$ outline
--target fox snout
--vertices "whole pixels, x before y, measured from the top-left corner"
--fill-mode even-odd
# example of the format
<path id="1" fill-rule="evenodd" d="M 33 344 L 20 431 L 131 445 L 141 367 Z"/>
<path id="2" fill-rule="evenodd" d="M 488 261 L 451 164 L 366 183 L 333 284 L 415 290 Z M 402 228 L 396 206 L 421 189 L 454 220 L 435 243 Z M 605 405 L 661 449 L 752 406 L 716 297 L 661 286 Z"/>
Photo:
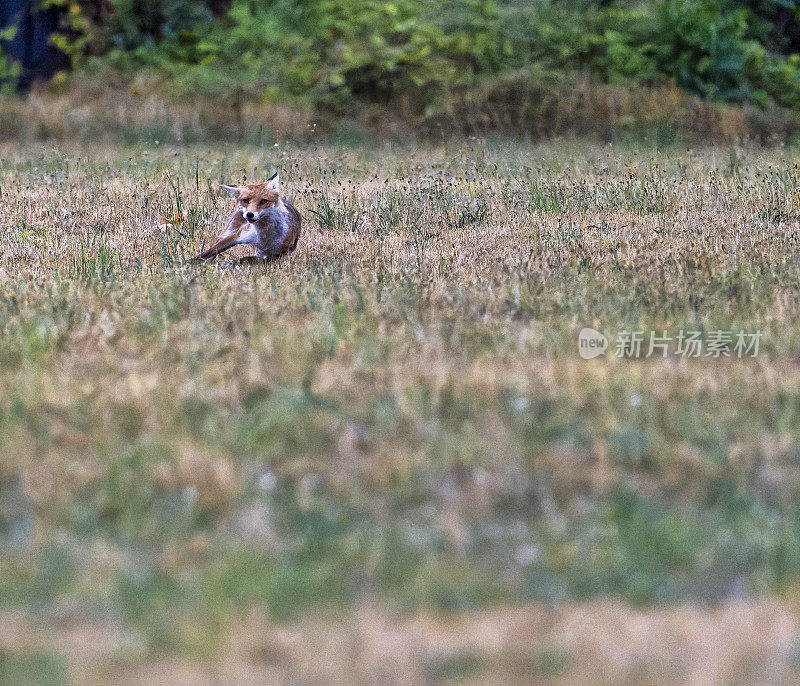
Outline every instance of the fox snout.
<path id="1" fill-rule="evenodd" d="M 265 210 L 242 208 L 241 211 L 242 215 L 247 222 L 254 223 L 259 221 L 265 214 Z"/>

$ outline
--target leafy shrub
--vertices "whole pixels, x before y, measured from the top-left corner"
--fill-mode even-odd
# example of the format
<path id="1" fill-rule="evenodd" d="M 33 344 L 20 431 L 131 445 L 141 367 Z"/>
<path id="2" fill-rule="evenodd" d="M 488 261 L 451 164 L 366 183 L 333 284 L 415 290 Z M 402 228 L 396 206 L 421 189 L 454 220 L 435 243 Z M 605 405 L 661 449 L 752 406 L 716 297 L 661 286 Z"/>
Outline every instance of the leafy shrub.
<path id="1" fill-rule="evenodd" d="M 336 118 L 357 107 L 364 111 L 391 104 L 394 113 L 409 121 L 429 121 L 445 112 L 454 98 L 477 93 L 489 82 L 516 82 L 529 94 L 548 84 L 567 89 L 578 74 L 604 84 L 660 86 L 673 81 L 684 91 L 711 100 L 799 106 L 800 94 L 800 38 L 794 0 L 651 0 L 639 3 L 628 0 L 408 0 L 232 0 L 224 13 L 215 18 L 209 0 L 112 0 L 101 5 L 94 0 L 81 0 L 82 4 L 69 3 L 67 32 L 55 41 L 87 68 L 130 82 L 150 72 L 166 91 L 180 98 L 224 99 L 238 112 L 246 101 L 284 102 Z M 67 5 L 67 0 L 50 0 L 50 4 Z"/>
<path id="2" fill-rule="evenodd" d="M 747 77 L 746 65 L 751 52 L 757 49 L 757 44 L 746 39 L 748 23 L 746 9 L 725 12 L 714 0 L 668 0 L 660 6 L 660 33 L 663 43 L 659 56 L 661 66 L 665 73 L 673 77 L 681 87 L 696 94 L 716 99 L 741 101 L 753 95 L 752 87 Z"/>
<path id="3" fill-rule="evenodd" d="M 2 41 L 8 41 L 14 38 L 17 27 L 12 26 L 0 31 L 0 92 L 12 89 L 20 74 L 20 68 L 18 64 L 12 61 L 3 53 L 2 46 Z"/>

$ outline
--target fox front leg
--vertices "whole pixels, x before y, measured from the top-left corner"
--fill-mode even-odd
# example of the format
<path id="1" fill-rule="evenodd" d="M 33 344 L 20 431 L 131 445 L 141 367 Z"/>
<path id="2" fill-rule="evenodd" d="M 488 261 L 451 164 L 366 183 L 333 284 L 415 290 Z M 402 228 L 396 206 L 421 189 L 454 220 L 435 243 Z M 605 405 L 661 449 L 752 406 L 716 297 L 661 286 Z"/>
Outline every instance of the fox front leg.
<path id="1" fill-rule="evenodd" d="M 243 227 L 246 223 L 241 212 L 237 209 L 230 215 L 224 231 L 220 234 L 209 248 L 197 255 L 196 260 L 212 260 L 219 254 L 225 251 L 239 242 L 241 231 Z"/>

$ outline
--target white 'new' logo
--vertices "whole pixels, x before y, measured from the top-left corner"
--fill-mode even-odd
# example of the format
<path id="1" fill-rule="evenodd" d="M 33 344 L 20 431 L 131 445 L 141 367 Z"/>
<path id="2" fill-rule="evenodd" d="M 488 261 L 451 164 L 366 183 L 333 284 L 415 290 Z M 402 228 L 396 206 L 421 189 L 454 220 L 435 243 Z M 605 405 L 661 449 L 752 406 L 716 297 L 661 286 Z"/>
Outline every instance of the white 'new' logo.
<path id="1" fill-rule="evenodd" d="M 591 328 L 586 327 L 580 331 L 578 339 L 578 351 L 580 356 L 586 360 L 594 358 L 605 353 L 609 342 L 603 334 Z"/>

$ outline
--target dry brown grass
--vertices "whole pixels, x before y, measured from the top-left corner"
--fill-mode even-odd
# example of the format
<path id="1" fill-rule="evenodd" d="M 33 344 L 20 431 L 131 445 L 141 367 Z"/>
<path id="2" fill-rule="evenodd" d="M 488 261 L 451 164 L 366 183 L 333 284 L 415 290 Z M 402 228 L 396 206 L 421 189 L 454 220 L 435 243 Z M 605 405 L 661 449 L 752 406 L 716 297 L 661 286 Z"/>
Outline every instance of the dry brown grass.
<path id="1" fill-rule="evenodd" d="M 421 614 L 403 617 L 367 606 L 335 616 L 307 617 L 289 626 L 274 623 L 256 611 L 244 616 L 232 632 L 221 656 L 211 661 L 166 657 L 144 661 L 137 637 L 113 624 L 69 624 L 57 627 L 19 615 L 4 615 L 0 646 L 17 652 L 58 650 L 67 660 L 73 680 L 79 683 L 176 684 L 351 683 L 421 684 L 443 682 L 518 684 L 528 683 L 569 684 L 671 683 L 724 684 L 741 682 L 790 683 L 799 677 L 796 652 L 800 636 L 800 613 L 795 606 L 772 602 L 732 601 L 713 608 L 682 606 L 639 609 L 609 601 L 576 605 L 511 607 L 458 615 Z"/>
<path id="2" fill-rule="evenodd" d="M 173 99 L 151 77 L 142 76 L 125 85 L 106 78 L 75 77 L 67 90 L 39 85 L 24 98 L 0 98 L 0 141 L 108 142 L 190 144 L 225 141 L 249 145 L 263 145 L 287 139 L 307 143 L 324 130 L 345 144 L 364 143 L 371 137 L 393 141 L 408 141 L 421 134 L 438 141 L 454 134 L 473 135 L 501 134 L 538 139 L 581 133 L 607 140 L 650 140 L 666 147 L 682 140 L 703 145 L 726 145 L 751 139 L 770 144 L 794 140 L 800 133 L 800 118 L 794 110 L 781 108 L 761 109 L 752 107 L 714 104 L 692 97 L 673 85 L 634 88 L 596 83 L 587 78 L 577 78 L 574 83 L 551 84 L 531 81 L 529 73 L 490 78 L 484 85 L 454 96 L 438 110 L 422 117 L 415 106 L 400 99 L 392 108 L 381 105 L 357 107 L 343 120 L 284 104 L 266 104 L 248 100 Z"/>
<path id="3" fill-rule="evenodd" d="M 727 682 L 744 673 L 761 682 L 796 677 L 797 616 L 800 404 L 797 156 L 793 148 L 710 147 L 697 150 L 615 147 L 578 139 L 534 146 L 472 139 L 434 147 L 122 148 L 90 144 L 61 148 L 7 144 L 0 148 L 0 363 L 0 588 L 2 669 L 145 681 L 348 680 L 574 680 Z M 229 254 L 206 266 L 188 262 L 230 211 L 216 184 L 270 175 L 277 168 L 305 221 L 300 247 L 288 260 L 244 267 Z M 762 330 L 762 349 L 756 359 L 579 359 L 575 335 L 585 325 L 612 335 L 624 329 Z"/>

